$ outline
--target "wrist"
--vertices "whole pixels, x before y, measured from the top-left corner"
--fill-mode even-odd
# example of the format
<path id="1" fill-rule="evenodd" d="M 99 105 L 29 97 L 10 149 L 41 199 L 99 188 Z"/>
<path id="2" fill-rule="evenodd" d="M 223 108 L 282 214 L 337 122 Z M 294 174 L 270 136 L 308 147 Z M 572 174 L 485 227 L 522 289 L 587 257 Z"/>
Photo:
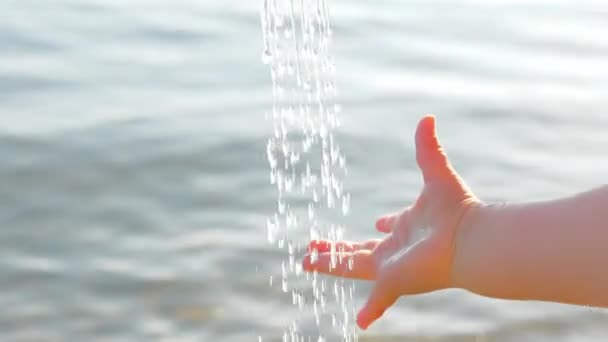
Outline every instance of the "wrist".
<path id="1" fill-rule="evenodd" d="M 469 205 L 462 217 L 458 225 L 454 239 L 454 249 L 450 279 L 450 287 L 476 292 L 473 285 L 475 276 L 474 263 L 470 261 L 482 257 L 481 252 L 477 245 L 475 237 L 479 235 L 479 231 L 484 225 L 482 222 L 486 220 L 489 214 L 495 209 L 496 205 L 481 203 L 483 202 L 474 202 Z"/>

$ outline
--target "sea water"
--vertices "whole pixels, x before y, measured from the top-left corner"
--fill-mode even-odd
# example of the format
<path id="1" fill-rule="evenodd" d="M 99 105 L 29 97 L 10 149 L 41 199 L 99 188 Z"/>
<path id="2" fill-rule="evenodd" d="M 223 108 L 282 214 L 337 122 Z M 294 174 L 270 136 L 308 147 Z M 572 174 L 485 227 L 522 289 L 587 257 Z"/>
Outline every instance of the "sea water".
<path id="1" fill-rule="evenodd" d="M 353 300 L 354 284 L 337 278 L 330 278 L 314 273 L 303 273 L 300 261 L 309 241 L 315 239 L 340 240 L 346 231 L 340 219 L 349 213 L 351 198 L 345 187 L 347 171 L 346 159 L 338 143 L 336 133 L 340 123 L 341 106 L 337 102 L 336 71 L 335 62 L 330 50 L 333 32 L 330 20 L 328 0 L 263 0 L 261 12 L 263 42 L 262 61 L 270 67 L 273 104 L 265 116 L 273 128 L 266 149 L 270 169 L 269 180 L 277 189 L 276 211 L 267 219 L 267 241 L 285 253 L 285 258 L 280 265 L 280 286 L 283 292 L 291 296 L 293 305 L 298 307 L 302 316 L 314 315 L 317 328 L 315 336 L 305 335 L 297 320 L 290 323 L 283 334 L 283 341 L 325 341 L 330 332 L 337 333 L 345 341 L 355 341 L 357 337 L 355 328 Z M 341 251 L 331 248 L 331 263 L 344 262 Z M 269 283 L 272 287 L 276 281 L 270 275 Z M 316 251 L 311 252 L 313 263 L 316 258 Z"/>

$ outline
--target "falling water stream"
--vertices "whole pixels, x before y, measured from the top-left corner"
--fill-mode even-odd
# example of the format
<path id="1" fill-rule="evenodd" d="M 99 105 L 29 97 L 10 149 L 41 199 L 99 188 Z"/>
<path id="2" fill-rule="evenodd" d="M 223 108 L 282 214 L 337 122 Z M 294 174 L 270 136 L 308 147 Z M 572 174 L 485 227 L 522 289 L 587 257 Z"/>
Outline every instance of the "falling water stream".
<path id="1" fill-rule="evenodd" d="M 285 254 L 280 266 L 280 279 L 269 276 L 270 286 L 279 286 L 298 308 L 300 317 L 314 316 L 317 332 L 303 331 L 299 318 L 288 324 L 282 337 L 284 342 L 325 341 L 332 335 L 342 336 L 343 341 L 356 341 L 353 299 L 354 284 L 350 281 L 302 272 L 300 260 L 310 239 L 338 240 L 344 236 L 345 227 L 341 224 L 350 207 L 350 194 L 344 189 L 347 172 L 346 159 L 337 141 L 336 132 L 340 124 L 341 107 L 336 101 L 335 62 L 330 50 L 333 35 L 327 0 L 263 0 L 261 14 L 263 41 L 262 62 L 270 67 L 273 103 L 265 117 L 272 126 L 272 133 L 267 142 L 267 153 L 270 169 L 270 182 L 277 188 L 277 209 L 269 218 L 267 224 L 267 240 Z M 341 251 L 331 248 L 331 263 L 344 262 Z M 316 252 L 312 251 L 313 262 Z"/>

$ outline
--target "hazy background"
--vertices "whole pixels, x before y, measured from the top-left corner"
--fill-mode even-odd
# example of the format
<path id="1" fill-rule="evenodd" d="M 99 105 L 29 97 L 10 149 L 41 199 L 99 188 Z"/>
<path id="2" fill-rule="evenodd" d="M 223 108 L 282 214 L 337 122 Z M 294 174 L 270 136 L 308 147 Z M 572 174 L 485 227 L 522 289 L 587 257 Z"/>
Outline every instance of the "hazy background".
<path id="1" fill-rule="evenodd" d="M 262 119 L 271 102 L 269 68 L 261 63 L 260 1 L 60 0 L 4 0 L 0 2 L 0 292 L 0 341 L 257 341 L 258 335 L 276 342 L 295 312 L 276 285 L 270 289 L 267 276 L 276 271 L 282 256 L 266 242 L 265 217 L 274 210 L 275 192 L 268 179 L 265 145 L 270 125 Z M 422 183 L 414 162 L 413 133 L 417 121 L 425 112 L 437 113 L 440 135 L 454 163 L 473 189 L 485 200 L 535 200 L 568 194 L 607 182 L 608 169 L 608 1 L 569 1 L 331 0 L 338 82 L 345 115 L 340 141 L 349 159 L 352 214 L 347 220 L 349 238 L 373 237 L 375 216 L 408 204 L 417 194 Z M 362 341 L 595 341 L 608 338 L 608 311 L 543 303 L 519 303 L 490 300 L 453 290 L 435 294 L 402 299 L 380 322 L 362 336 Z M 367 287 L 362 283 L 357 292 L 359 306 L 365 297 Z"/>

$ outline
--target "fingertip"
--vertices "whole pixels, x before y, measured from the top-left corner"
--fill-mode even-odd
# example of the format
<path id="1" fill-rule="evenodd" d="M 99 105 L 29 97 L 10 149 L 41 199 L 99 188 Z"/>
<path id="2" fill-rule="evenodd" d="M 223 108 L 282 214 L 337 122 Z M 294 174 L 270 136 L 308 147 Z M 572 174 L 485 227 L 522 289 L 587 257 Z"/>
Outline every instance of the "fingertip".
<path id="1" fill-rule="evenodd" d="M 425 141 L 427 143 L 432 142 L 433 144 L 438 143 L 436 136 L 436 117 L 432 114 L 426 114 L 420 121 L 417 128 L 416 135 L 416 139 L 419 145 L 424 145 Z"/>
<path id="2" fill-rule="evenodd" d="M 312 251 L 316 249 L 317 241 L 318 240 L 312 240 L 308 243 L 306 251 L 307 253 L 311 253 Z"/>
<path id="3" fill-rule="evenodd" d="M 383 310 L 380 312 L 372 312 L 372 310 L 368 309 L 363 309 L 359 314 L 356 320 L 357 324 L 362 330 L 366 330 L 384 314 L 385 310 Z"/>
<path id="4" fill-rule="evenodd" d="M 425 182 L 435 178 L 441 178 L 450 177 L 454 174 L 446 154 L 439 140 L 435 125 L 435 117 L 431 115 L 427 115 L 421 120 L 416 131 L 416 160 L 422 172 Z"/>
<path id="5" fill-rule="evenodd" d="M 372 316 L 374 315 L 370 315 L 370 311 L 368 307 L 364 307 L 364 308 L 360 310 L 359 314 L 357 316 L 356 322 L 360 329 L 365 330 L 367 330 L 372 323 L 378 318 Z"/>
<path id="6" fill-rule="evenodd" d="M 364 306 L 359 313 L 357 317 L 357 323 L 363 330 L 367 329 L 370 325 L 383 316 L 387 309 L 391 307 L 395 303 L 398 298 L 394 288 L 394 283 L 387 278 L 379 278 L 376 282 Z"/>
<path id="7" fill-rule="evenodd" d="M 378 219 L 377 220 L 375 225 L 377 230 L 381 232 L 385 232 L 386 221 L 386 217 L 382 217 Z"/>
<path id="8" fill-rule="evenodd" d="M 318 253 L 329 251 L 331 247 L 331 242 L 323 240 L 311 240 L 308 245 L 307 249 L 307 253 L 311 253 L 314 251 L 320 252 Z"/>
<path id="9" fill-rule="evenodd" d="M 434 114 L 425 114 L 423 118 L 421 119 L 425 122 L 428 122 L 428 124 L 435 124 L 436 119 Z"/>
<path id="10" fill-rule="evenodd" d="M 310 272 L 314 270 L 313 267 L 310 254 L 308 254 L 304 256 L 302 262 L 302 267 L 304 271 Z"/>
<path id="11" fill-rule="evenodd" d="M 376 228 L 379 232 L 386 233 L 391 233 L 393 231 L 395 222 L 398 218 L 398 214 L 390 214 L 382 217 L 377 220 L 376 224 Z"/>
<path id="12" fill-rule="evenodd" d="M 357 318 L 356 322 L 360 329 L 363 330 L 367 330 L 367 326 L 364 322 L 360 315 Z"/>

